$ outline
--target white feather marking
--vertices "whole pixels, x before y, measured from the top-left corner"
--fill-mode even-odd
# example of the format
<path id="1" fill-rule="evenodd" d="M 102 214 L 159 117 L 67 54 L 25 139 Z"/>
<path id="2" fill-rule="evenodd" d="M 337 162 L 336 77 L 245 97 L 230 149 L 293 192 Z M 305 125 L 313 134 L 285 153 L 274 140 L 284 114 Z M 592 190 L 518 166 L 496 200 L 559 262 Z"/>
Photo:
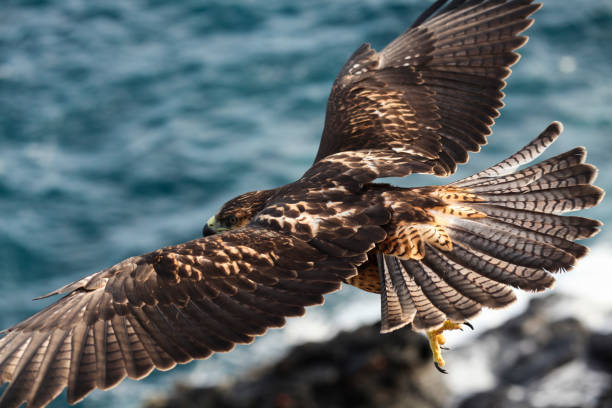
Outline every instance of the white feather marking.
<path id="1" fill-rule="evenodd" d="M 397 153 L 408 153 L 410 154 L 422 156 L 421 154 L 412 149 L 403 147 L 393 147 L 392 150 Z"/>
<path id="2" fill-rule="evenodd" d="M 330 188 L 325 191 L 331 191 L 335 192 L 337 191 L 345 193 L 347 193 L 349 192 L 345 186 L 343 185 L 336 185 L 332 188 Z M 328 201 L 328 203 L 331 203 L 331 201 Z"/>
<path id="3" fill-rule="evenodd" d="M 336 216 L 341 217 L 345 217 L 354 215 L 356 213 L 356 209 L 352 208 L 354 209 L 349 209 L 336 214 Z"/>

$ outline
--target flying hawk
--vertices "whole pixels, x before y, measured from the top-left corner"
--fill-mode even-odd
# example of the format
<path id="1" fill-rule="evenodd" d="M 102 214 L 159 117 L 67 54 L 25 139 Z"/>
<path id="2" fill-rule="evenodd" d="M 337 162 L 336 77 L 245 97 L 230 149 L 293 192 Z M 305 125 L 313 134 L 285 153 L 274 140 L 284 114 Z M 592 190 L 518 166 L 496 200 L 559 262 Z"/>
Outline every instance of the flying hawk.
<path id="1" fill-rule="evenodd" d="M 227 202 L 204 226 L 204 237 L 132 258 L 56 290 L 48 295 L 65 294 L 55 303 L 6 331 L 0 341 L 0 383 L 9 382 L 0 401 L 0 407 L 43 407 L 67 387 L 67 400 L 74 404 L 96 388 L 109 389 L 126 377 L 141 379 L 155 368 L 163 370 L 247 343 L 270 328 L 283 326 L 287 317 L 303 315 L 304 307 L 323 303 L 323 295 L 338 290 L 343 282 L 381 295 L 381 332 L 390 332 L 411 323 L 414 329 L 427 331 L 438 367 L 444 366 L 440 351 L 443 330 L 454 329 L 485 307 L 498 308 L 515 301 L 512 287 L 536 292 L 552 286 L 556 271 L 571 269 L 588 248 L 573 242 L 597 234 L 600 221 L 560 214 L 594 206 L 602 199 L 603 191 L 592 185 L 597 169 L 585 163 L 585 148 L 577 148 L 536 164 L 531 164 L 560 134 L 563 126 L 555 121 L 534 140 L 507 159 L 475 175 L 444 186 L 404 188 L 374 182 L 377 178 L 405 176 L 414 173 L 448 176 L 483 145 L 502 104 L 504 80 L 519 57 L 514 51 L 528 40 L 520 35 L 533 21 L 528 17 L 540 7 L 529 0 L 438 0 L 406 31 L 378 53 L 365 43 L 345 63 L 335 81 L 329 98 L 322 140 L 314 163 L 299 180 L 272 190 L 248 192 Z"/>

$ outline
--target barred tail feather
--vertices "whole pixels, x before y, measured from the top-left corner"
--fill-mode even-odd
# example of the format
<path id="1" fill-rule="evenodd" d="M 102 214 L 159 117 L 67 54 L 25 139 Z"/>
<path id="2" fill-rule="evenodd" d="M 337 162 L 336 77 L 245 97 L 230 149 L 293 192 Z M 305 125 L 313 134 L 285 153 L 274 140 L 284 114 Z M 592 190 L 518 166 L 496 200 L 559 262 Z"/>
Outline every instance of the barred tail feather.
<path id="1" fill-rule="evenodd" d="M 404 268 L 414 280 L 417 285 L 421 288 L 423 293 L 432 304 L 450 319 L 459 320 L 465 319 L 466 316 L 472 316 L 479 312 L 481 307 L 478 303 L 458 291 L 439 276 L 436 271 L 430 268 L 425 263 L 415 260 L 404 260 L 400 262 Z"/>
<path id="2" fill-rule="evenodd" d="M 546 269 L 522 266 L 498 258 L 479 251 L 464 244 L 456 244 L 452 252 L 443 254 L 442 255 L 462 266 L 477 273 L 486 278 L 499 283 L 509 289 L 508 286 L 530 291 L 540 291 L 552 287 L 554 283 L 554 278 Z M 495 308 L 504 306 L 512 302 L 502 301 L 490 307 Z"/>
<path id="3" fill-rule="evenodd" d="M 444 252 L 433 249 L 427 252 L 424 262 L 444 280 L 462 294 L 478 303 L 480 305 L 492 308 L 497 308 L 502 307 L 513 302 L 516 298 L 512 289 L 494 279 L 489 278 L 486 273 L 480 274 L 473 271 L 471 266 L 460 261 L 456 262 Z M 454 248 L 453 253 L 458 252 L 458 248 Z M 463 318 L 469 318 L 473 316 L 468 315 Z M 454 259 L 461 259 L 459 256 Z"/>
<path id="4" fill-rule="evenodd" d="M 469 187 L 472 191 L 481 193 L 490 192 L 519 192 L 521 188 L 530 187 L 532 188 L 546 180 L 550 182 L 575 178 L 582 181 L 580 175 L 584 173 L 588 175 L 583 182 L 575 184 L 587 184 L 592 181 L 596 174 L 596 170 L 593 166 L 587 165 L 582 165 L 586 157 L 586 150 L 581 147 L 567 152 L 518 172 L 512 173 L 508 175 L 500 177 L 481 179 L 474 180 L 477 182 Z"/>
<path id="5" fill-rule="evenodd" d="M 512 224 L 517 227 L 528 230 L 535 231 L 548 235 L 563 238 L 567 240 L 573 240 L 590 238 L 598 233 L 602 224 L 600 221 L 576 216 L 563 216 L 525 210 L 518 210 L 498 205 L 484 204 L 470 204 L 470 207 L 489 216 L 494 219 Z"/>
<path id="6" fill-rule="evenodd" d="M 395 257 L 378 253 L 377 256 L 379 272 L 381 276 L 381 332 L 385 333 L 394 331 L 412 322 L 417 310 L 408 287 L 409 284 L 414 285 L 410 278 Z"/>
<path id="7" fill-rule="evenodd" d="M 487 178 L 501 176 L 512 172 L 522 165 L 530 162 L 540 156 L 559 136 L 563 130 L 563 125 L 559 122 L 553 122 L 537 137 L 518 151 L 506 159 L 484 170 L 469 177 L 462 179 L 450 184 L 451 186 L 460 187 L 464 187 L 481 182 Z"/>
<path id="8" fill-rule="evenodd" d="M 417 329 L 433 329 L 441 325 L 444 320 L 462 321 L 471 318 L 484 307 L 497 308 L 506 306 L 516 300 L 512 288 L 530 291 L 541 291 L 554 286 L 554 273 L 573 269 L 577 260 L 588 253 L 588 248 L 573 241 L 595 236 L 602 222 L 581 217 L 559 215 L 566 212 L 585 209 L 598 205 L 605 192 L 592 184 L 597 174 L 596 167 L 585 163 L 586 149 L 579 147 L 518 171 L 519 166 L 527 164 L 544 152 L 561 133 L 562 125 L 556 121 L 530 143 L 509 158 L 475 175 L 439 188 L 423 189 L 444 202 L 452 211 L 438 205 L 429 210 L 438 228 L 444 228 L 453 245 L 441 249 L 426 240 L 423 259 L 399 259 L 387 254 L 381 257 L 381 266 L 387 270 L 393 269 L 396 278 L 387 280 L 390 284 L 387 290 L 398 294 L 398 303 L 407 302 L 401 297 L 408 296 L 414 306 L 412 315 L 400 315 L 403 324 L 410 323 Z"/>

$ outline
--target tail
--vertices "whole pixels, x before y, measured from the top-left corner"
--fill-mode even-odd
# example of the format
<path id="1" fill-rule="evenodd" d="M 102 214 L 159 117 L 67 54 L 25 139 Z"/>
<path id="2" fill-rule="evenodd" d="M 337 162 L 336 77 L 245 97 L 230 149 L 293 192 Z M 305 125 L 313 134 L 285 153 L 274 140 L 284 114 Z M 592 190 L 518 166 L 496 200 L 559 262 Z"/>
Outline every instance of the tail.
<path id="1" fill-rule="evenodd" d="M 602 225 L 600 221 L 574 216 L 561 216 L 562 213 L 593 207 L 601 201 L 605 192 L 592 184 L 598 171 L 594 166 L 585 163 L 586 149 L 579 147 L 518 171 L 519 166 L 530 163 L 556 140 L 563 128 L 560 122 L 554 122 L 535 139 L 509 158 L 479 173 L 445 186 L 419 189 L 442 202 L 427 209 L 432 222 L 407 225 L 408 247 L 422 247 L 418 256 L 396 256 L 380 253 L 378 257 L 381 278 L 382 332 L 392 331 L 409 323 L 416 329 L 432 329 L 438 327 L 446 320 L 463 321 L 472 317 L 484 307 L 499 308 L 514 302 L 513 287 L 529 291 L 541 291 L 554 285 L 553 273 L 572 269 L 578 259 L 586 255 L 589 249 L 573 241 L 593 237 Z"/>

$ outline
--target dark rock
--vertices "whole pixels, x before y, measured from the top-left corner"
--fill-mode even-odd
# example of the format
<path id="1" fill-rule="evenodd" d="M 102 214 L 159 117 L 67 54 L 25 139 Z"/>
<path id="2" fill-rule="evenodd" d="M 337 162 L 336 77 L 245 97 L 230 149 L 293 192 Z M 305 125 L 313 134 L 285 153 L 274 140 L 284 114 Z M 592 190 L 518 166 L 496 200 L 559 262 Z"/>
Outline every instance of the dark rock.
<path id="1" fill-rule="evenodd" d="M 612 373 L 612 333 L 608 334 L 593 334 L 590 339 L 588 346 L 588 355 L 593 365 L 607 371 L 607 372 Z"/>
<path id="2" fill-rule="evenodd" d="M 596 408 L 612 408 L 612 383 L 607 390 L 600 396 L 597 403 Z"/>
<path id="3" fill-rule="evenodd" d="M 584 352 L 588 338 L 588 333 L 579 321 L 574 318 L 568 318 L 548 324 L 541 322 L 540 330 L 531 336 L 527 333 L 523 333 L 522 341 L 533 342 L 529 347 L 516 348 L 506 345 L 516 351 L 516 357 L 512 364 L 499 373 L 500 380 L 509 384 L 527 384 L 538 378 L 542 377 L 556 368 L 581 356 Z M 526 325 L 532 322 L 524 321 Z"/>
<path id="4" fill-rule="evenodd" d="M 495 350 L 486 357 L 493 371 L 496 375 L 497 385 L 492 389 L 469 396 L 461 401 L 458 408 L 482 408 L 486 407 L 513 408 L 523 407 L 564 408 L 594 406 L 599 397 L 598 407 L 603 407 L 612 400 L 606 394 L 606 388 L 612 384 L 612 377 L 601 371 L 602 367 L 609 370 L 612 352 L 612 337 L 593 334 L 575 317 L 557 318 L 572 300 L 564 296 L 552 295 L 547 297 L 533 299 L 524 313 L 485 333 L 472 344 L 468 345 L 469 350 L 485 348 L 479 345 L 485 342 L 495 345 L 489 349 Z"/>
<path id="5" fill-rule="evenodd" d="M 484 340 L 493 338 L 497 345 L 499 352 L 494 355 L 495 363 L 491 365 L 502 383 L 515 384 L 526 384 L 583 354 L 588 340 L 589 333 L 577 319 L 572 317 L 557 320 L 551 319 L 552 312 L 562 301 L 562 296 L 552 296 L 532 299 L 526 311 L 522 314 L 509 320 L 500 326 L 488 331 L 480 337 Z"/>
<path id="6" fill-rule="evenodd" d="M 341 407 L 413 407 L 432 408 L 445 406 L 448 398 L 441 376 L 433 367 L 428 344 L 424 336 L 407 329 L 381 336 L 378 324 L 363 327 L 351 332 L 345 332 L 326 342 L 305 344 L 295 348 L 283 359 L 254 378 L 247 376 L 228 386 L 223 387 L 179 388 L 167 399 L 148 403 L 148 408 L 175 407 L 203 407 L 238 408 L 263 407 L 294 408 Z"/>
<path id="7" fill-rule="evenodd" d="M 465 399 L 458 408 L 533 408 L 524 398 L 518 398 L 513 396 L 513 389 L 506 387 L 499 387 L 491 391 L 479 393 L 477 393 Z"/>

